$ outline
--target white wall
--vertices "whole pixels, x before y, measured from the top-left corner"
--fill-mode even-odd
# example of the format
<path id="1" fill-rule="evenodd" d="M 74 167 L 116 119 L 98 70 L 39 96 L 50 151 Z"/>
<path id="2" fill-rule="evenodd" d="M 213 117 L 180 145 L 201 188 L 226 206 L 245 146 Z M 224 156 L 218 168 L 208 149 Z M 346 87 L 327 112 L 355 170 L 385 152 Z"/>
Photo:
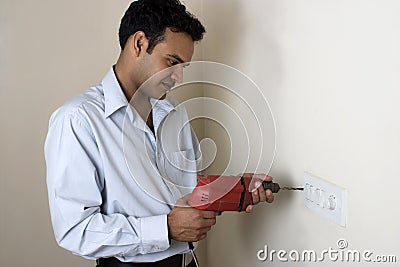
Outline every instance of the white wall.
<path id="1" fill-rule="evenodd" d="M 336 243 L 339 238 L 345 238 L 349 244 L 349 249 L 360 250 L 368 249 L 377 254 L 395 254 L 400 262 L 399 244 L 400 236 L 399 224 L 400 214 L 398 189 L 400 185 L 400 107 L 398 103 L 400 96 L 400 2 L 395 0 L 345 0 L 307 0 L 301 1 L 279 0 L 222 0 L 216 1 L 204 0 L 202 17 L 208 32 L 202 46 L 204 60 L 218 61 L 235 67 L 247 74 L 258 84 L 269 101 L 276 120 L 277 134 L 276 160 L 270 172 L 281 185 L 301 185 L 303 171 L 308 171 L 348 189 L 348 218 L 346 227 L 341 227 L 310 211 L 303 206 L 301 193 L 280 192 L 272 205 L 258 205 L 252 215 L 225 213 L 221 217 L 207 240 L 208 266 L 287 266 L 287 263 L 258 261 L 255 253 L 266 245 L 271 249 L 299 250 L 310 249 L 321 251 L 330 247 L 337 248 Z M 220 136 L 213 128 L 206 125 L 205 134 L 219 140 Z M 225 162 L 217 161 L 210 171 L 223 169 Z M 310 266 L 310 263 L 289 263 L 298 266 Z M 335 263 L 340 267 L 349 263 Z M 208 94 L 213 97 L 213 91 L 209 89 Z M 266 166 L 258 171 L 268 171 Z M 317 265 L 329 264 L 328 260 Z"/>

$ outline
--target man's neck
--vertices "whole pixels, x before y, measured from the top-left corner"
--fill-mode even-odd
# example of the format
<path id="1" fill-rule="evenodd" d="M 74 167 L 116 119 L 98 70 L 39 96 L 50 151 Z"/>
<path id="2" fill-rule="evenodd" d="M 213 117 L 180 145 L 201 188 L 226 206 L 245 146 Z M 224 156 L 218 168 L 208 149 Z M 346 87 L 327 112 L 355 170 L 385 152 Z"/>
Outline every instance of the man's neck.
<path id="1" fill-rule="evenodd" d="M 127 100 L 135 109 L 141 117 L 147 124 L 153 130 L 152 123 L 152 112 L 151 114 L 152 107 L 150 102 L 147 96 L 146 96 L 141 92 L 137 90 L 137 86 L 130 83 L 128 79 L 124 77 L 127 77 L 118 63 L 112 67 L 115 74 L 118 82 Z"/>
<path id="2" fill-rule="evenodd" d="M 131 100 L 137 89 L 137 86 L 133 85 L 132 82 L 130 82 L 127 76 L 129 76 L 124 73 L 123 69 L 118 62 L 113 67 L 114 72 L 118 82 L 128 102 Z"/>

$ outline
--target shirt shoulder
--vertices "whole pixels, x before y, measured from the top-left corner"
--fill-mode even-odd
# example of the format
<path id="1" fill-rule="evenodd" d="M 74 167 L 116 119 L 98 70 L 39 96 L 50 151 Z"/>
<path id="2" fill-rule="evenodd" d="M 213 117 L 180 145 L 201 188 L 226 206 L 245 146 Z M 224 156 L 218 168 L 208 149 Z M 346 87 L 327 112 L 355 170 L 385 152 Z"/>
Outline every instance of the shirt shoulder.
<path id="1" fill-rule="evenodd" d="M 103 89 L 101 83 L 88 89 L 77 95 L 65 103 L 55 111 L 52 114 L 50 118 L 49 125 L 50 127 L 58 121 L 62 121 L 66 119 L 71 119 L 80 121 L 88 126 L 89 124 L 90 117 L 95 116 L 104 116 L 105 105 Z"/>

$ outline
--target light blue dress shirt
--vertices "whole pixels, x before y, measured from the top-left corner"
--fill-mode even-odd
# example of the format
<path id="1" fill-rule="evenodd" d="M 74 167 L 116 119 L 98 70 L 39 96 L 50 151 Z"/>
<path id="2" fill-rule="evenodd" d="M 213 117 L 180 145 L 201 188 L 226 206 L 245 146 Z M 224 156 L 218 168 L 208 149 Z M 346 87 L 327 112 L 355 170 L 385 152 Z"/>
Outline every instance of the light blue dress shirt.
<path id="1" fill-rule="evenodd" d="M 77 255 L 90 259 L 113 256 L 125 262 L 151 262 L 160 260 L 176 254 L 188 251 L 188 244 L 168 239 L 167 215 L 180 197 L 191 192 L 196 184 L 196 171 L 199 165 L 200 154 L 198 141 L 189 124 L 187 114 L 183 106 L 169 99 L 157 101 L 152 98 L 154 134 L 135 110 L 127 101 L 111 68 L 100 84 L 92 87 L 65 104 L 51 115 L 45 146 L 48 194 L 52 222 L 56 239 L 59 245 Z"/>

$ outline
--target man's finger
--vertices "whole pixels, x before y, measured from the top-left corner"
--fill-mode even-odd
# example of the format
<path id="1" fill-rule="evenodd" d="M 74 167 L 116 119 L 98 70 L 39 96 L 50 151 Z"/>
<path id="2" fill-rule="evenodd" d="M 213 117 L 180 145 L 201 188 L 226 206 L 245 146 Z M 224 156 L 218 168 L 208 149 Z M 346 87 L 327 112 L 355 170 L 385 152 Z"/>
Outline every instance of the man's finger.
<path id="1" fill-rule="evenodd" d="M 249 213 L 251 213 L 253 208 L 253 205 L 248 205 L 246 208 L 246 212 Z"/>
<path id="2" fill-rule="evenodd" d="M 272 192 L 270 191 L 272 190 L 266 190 L 266 200 L 268 203 L 272 203 L 274 200 L 274 196 Z"/>
<path id="3" fill-rule="evenodd" d="M 202 211 L 202 215 L 204 219 L 212 219 L 216 218 L 217 214 L 217 212 L 213 211 Z"/>
<path id="4" fill-rule="evenodd" d="M 254 179 L 262 181 L 272 181 L 273 178 L 272 177 L 265 174 L 255 174 L 253 175 L 253 179 Z"/>
<path id="5" fill-rule="evenodd" d="M 260 200 L 259 196 L 258 189 L 254 190 L 252 193 L 253 205 L 254 205 L 260 202 Z"/>
<path id="6" fill-rule="evenodd" d="M 267 199 L 266 192 L 262 186 L 258 188 L 258 193 L 260 202 L 265 202 Z M 266 190 L 269 191 L 271 190 Z"/>

